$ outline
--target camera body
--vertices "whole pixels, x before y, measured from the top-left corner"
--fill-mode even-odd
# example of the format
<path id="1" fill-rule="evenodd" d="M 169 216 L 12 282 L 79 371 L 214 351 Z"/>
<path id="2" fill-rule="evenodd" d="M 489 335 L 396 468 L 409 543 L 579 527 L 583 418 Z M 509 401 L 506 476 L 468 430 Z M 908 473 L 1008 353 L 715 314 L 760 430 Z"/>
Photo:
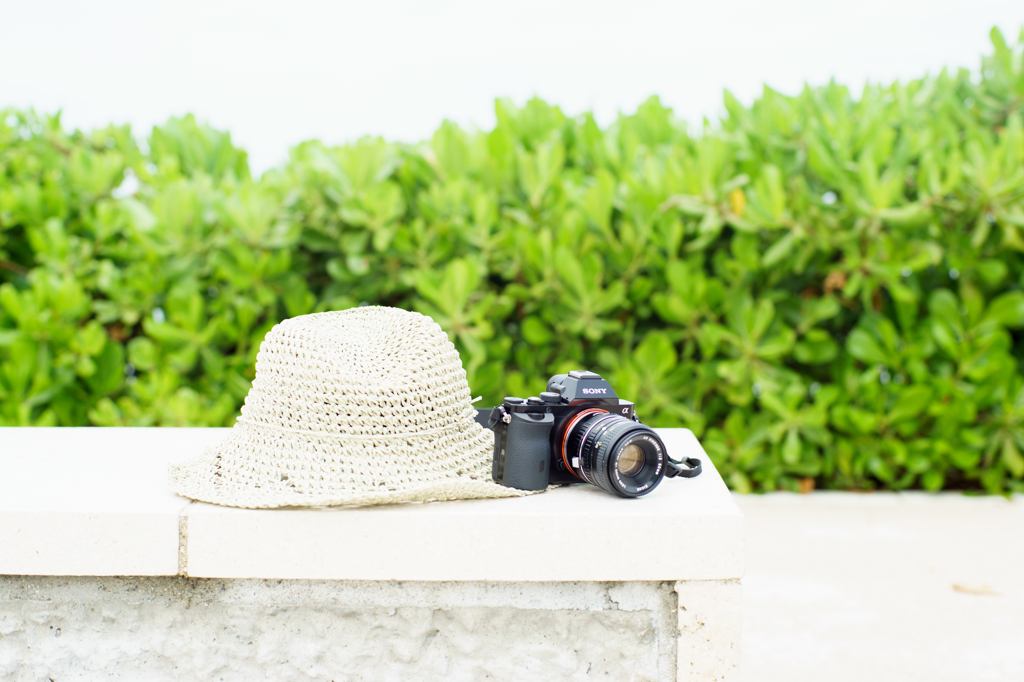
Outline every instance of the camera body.
<path id="1" fill-rule="evenodd" d="M 545 393 L 526 399 L 507 397 L 502 404 L 490 410 L 488 424 L 496 433 L 492 473 L 494 480 L 500 484 L 524 490 L 542 490 L 552 484 L 588 482 L 625 497 L 637 497 L 653 490 L 665 475 L 668 460 L 664 444 L 658 436 L 636 418 L 633 403 L 619 398 L 609 383 L 596 373 L 579 370 L 550 377 Z"/>

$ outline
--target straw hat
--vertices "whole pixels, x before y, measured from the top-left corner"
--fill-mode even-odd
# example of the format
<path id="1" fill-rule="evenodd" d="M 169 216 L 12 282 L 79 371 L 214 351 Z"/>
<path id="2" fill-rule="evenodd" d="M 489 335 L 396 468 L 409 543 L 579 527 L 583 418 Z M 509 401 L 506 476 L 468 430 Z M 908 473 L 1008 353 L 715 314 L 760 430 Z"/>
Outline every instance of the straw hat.
<path id="1" fill-rule="evenodd" d="M 524 492 L 497 485 L 491 478 L 494 435 L 477 424 L 466 378 L 458 353 L 442 329 L 430 317 L 393 308 L 365 307 L 308 315 L 285 320 L 268 332 L 258 352 L 255 379 L 232 431 L 224 441 L 195 458 L 170 466 L 170 490 L 186 497 L 224 505 L 252 508 L 365 504 L 518 496 Z"/>

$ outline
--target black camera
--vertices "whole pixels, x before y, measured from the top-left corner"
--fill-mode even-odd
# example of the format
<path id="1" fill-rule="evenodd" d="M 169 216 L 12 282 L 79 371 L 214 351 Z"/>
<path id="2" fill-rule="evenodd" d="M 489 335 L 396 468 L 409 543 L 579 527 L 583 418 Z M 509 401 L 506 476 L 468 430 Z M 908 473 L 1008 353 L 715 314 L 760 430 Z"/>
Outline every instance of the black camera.
<path id="1" fill-rule="evenodd" d="M 599 375 L 586 370 L 552 376 L 540 397 L 521 398 L 506 397 L 502 405 L 480 413 L 487 416 L 487 425 L 496 432 L 492 474 L 496 483 L 523 490 L 542 490 L 552 484 L 589 483 L 624 497 L 637 497 L 649 493 L 667 476 L 696 476 L 700 471 L 700 461 L 692 458 L 680 463 L 671 459 L 661 438 L 650 428 L 639 422 L 632 402 L 618 398 L 610 384 Z"/>

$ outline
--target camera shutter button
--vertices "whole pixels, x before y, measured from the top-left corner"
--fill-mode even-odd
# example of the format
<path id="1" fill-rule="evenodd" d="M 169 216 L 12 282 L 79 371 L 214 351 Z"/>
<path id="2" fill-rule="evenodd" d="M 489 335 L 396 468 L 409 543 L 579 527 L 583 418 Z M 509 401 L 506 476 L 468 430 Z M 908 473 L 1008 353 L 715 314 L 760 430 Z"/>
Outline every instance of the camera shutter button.
<path id="1" fill-rule="evenodd" d="M 541 404 L 545 402 L 540 399 L 542 398 L 536 397 L 534 396 L 527 399 L 528 404 L 536 405 Z"/>
<path id="2" fill-rule="evenodd" d="M 561 400 L 561 396 L 559 393 L 551 392 L 543 392 L 539 395 L 541 400 L 546 403 L 559 403 Z"/>

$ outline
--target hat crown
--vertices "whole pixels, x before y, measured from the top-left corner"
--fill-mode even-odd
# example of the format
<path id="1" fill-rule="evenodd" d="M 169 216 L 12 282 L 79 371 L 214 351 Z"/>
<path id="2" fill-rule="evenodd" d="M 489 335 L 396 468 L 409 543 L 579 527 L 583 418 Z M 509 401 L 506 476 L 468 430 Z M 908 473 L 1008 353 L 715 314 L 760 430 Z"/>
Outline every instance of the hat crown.
<path id="1" fill-rule="evenodd" d="M 366 307 L 302 316 L 279 323 L 265 336 L 257 358 L 256 375 L 238 420 L 223 441 L 189 460 L 169 465 L 170 489 L 191 499 L 250 508 L 363 504 L 521 496 L 529 493 L 501 486 L 491 479 L 495 437 L 476 422 L 467 380 L 457 352 L 442 329 L 427 316 L 392 308 Z"/>
<path id="2" fill-rule="evenodd" d="M 266 336 L 257 355 L 256 376 L 242 411 L 242 420 L 309 431 L 368 436 L 424 433 L 451 426 L 473 416 L 469 389 L 459 355 L 443 330 L 432 319 L 417 313 L 382 307 L 363 307 L 342 311 L 300 316 L 277 324 Z"/>

